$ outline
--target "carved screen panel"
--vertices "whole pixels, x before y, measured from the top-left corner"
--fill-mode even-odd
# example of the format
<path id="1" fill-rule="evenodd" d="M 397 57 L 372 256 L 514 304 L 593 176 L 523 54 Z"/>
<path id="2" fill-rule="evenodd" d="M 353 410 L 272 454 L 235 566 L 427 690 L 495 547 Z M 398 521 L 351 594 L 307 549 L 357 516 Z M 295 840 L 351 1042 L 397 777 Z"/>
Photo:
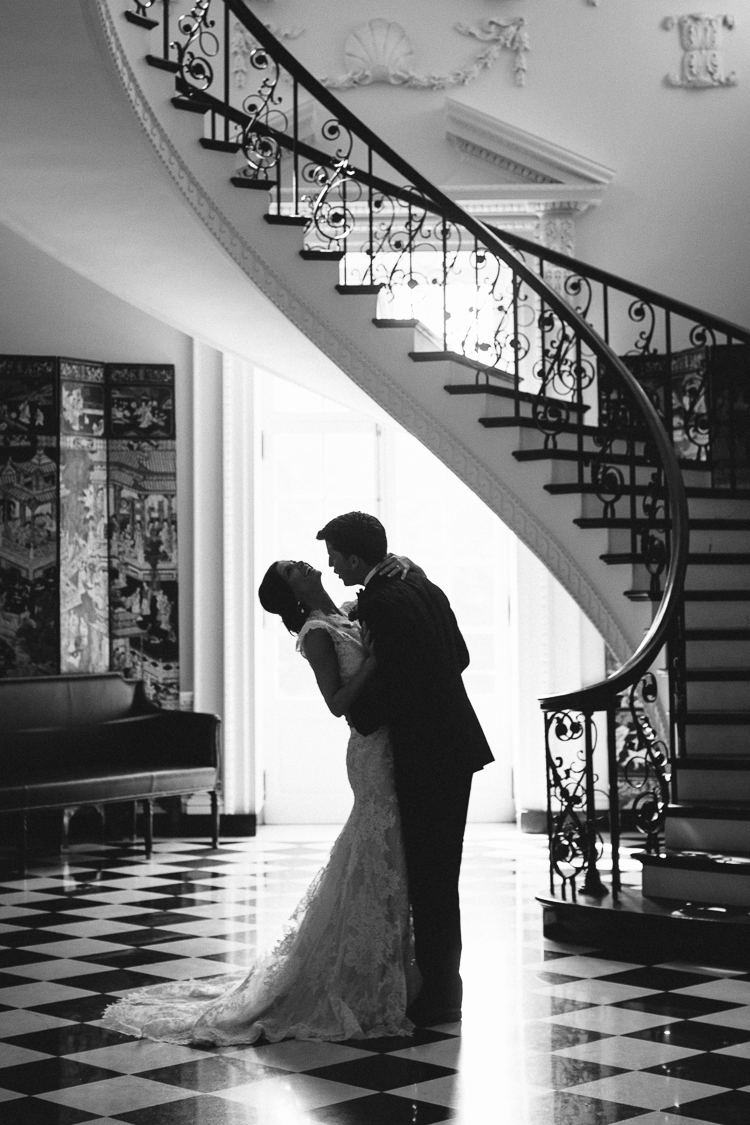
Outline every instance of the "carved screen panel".
<path id="1" fill-rule="evenodd" d="M 104 365 L 76 360 L 60 360 L 60 669 L 64 673 L 108 671 L 110 662 L 108 592 L 107 494 L 107 461 L 104 431 Z"/>
<path id="2" fill-rule="evenodd" d="M 162 365 L 107 365 L 108 445 L 110 579 L 109 594 L 112 667 L 131 678 L 143 679 L 149 696 L 162 707 L 177 709 L 179 702 L 178 609 L 176 487 L 176 449 L 174 437 L 174 368 Z"/>
<path id="3" fill-rule="evenodd" d="M 55 674 L 59 669 L 58 608 L 59 592 L 58 569 L 58 498 L 57 361 L 51 357 L 0 356 L 0 677 Z"/>

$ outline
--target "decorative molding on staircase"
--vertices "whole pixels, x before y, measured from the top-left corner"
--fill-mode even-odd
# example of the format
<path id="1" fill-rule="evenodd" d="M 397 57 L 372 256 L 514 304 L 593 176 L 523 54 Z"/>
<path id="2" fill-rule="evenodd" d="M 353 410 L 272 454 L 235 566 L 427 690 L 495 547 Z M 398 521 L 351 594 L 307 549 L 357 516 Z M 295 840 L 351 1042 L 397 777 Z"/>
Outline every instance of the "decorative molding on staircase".
<path id="1" fill-rule="evenodd" d="M 145 133 L 174 182 L 197 216 L 249 279 L 308 338 L 379 405 L 425 445 L 495 512 L 547 567 L 588 616 L 619 660 L 625 660 L 632 650 L 622 630 L 585 575 L 564 548 L 506 486 L 500 478 L 486 469 L 476 456 L 382 370 L 289 290 L 274 271 L 248 244 L 211 199 L 180 156 L 147 99 L 133 71 L 119 35 L 107 0 L 96 0 L 97 21 L 87 0 L 79 0 L 84 19 L 113 61 L 120 82 Z"/>
<path id="2" fill-rule="evenodd" d="M 471 63 L 445 74 L 422 74 L 411 69 L 414 53 L 411 41 L 401 24 L 381 18 L 372 19 L 354 30 L 348 37 L 344 46 L 346 71 L 337 77 L 326 76 L 320 79 L 324 86 L 340 90 L 380 83 L 414 89 L 442 90 L 470 84 L 497 61 L 503 50 L 511 50 L 515 57 L 515 78 L 518 85 L 525 84 L 526 56 L 530 48 L 525 17 L 517 17 L 507 21 L 492 19 L 474 27 L 459 22 L 453 26 L 459 33 L 490 44 L 476 55 Z"/>

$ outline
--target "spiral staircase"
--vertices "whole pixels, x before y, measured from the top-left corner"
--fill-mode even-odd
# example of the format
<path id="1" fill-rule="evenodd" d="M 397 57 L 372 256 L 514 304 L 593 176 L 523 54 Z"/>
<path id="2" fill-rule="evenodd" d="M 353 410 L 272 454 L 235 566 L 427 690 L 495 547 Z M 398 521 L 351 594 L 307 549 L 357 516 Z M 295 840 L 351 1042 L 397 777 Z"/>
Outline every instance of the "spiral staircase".
<path id="1" fill-rule="evenodd" d="M 172 179 L 228 256 L 334 362 L 436 453 L 542 556 L 599 627 L 621 666 L 604 682 L 541 702 L 546 716 L 550 846 L 550 895 L 541 896 L 549 932 L 660 937 L 673 951 L 704 949 L 742 960 L 750 928 L 750 426 L 744 381 L 750 378 L 750 332 L 476 220 L 427 182 L 314 79 L 239 0 L 200 0 L 182 17 L 170 3 L 97 1 L 100 30 L 124 89 Z M 618 859 L 622 830 L 642 832 L 643 891 L 621 882 Z M 246 36 L 255 84 L 239 93 L 231 83 L 232 36 Z M 608 783 L 593 748 L 598 732 L 606 728 Z M 313 130 L 311 104 L 325 123 Z M 657 679 L 667 686 L 658 704 Z"/>

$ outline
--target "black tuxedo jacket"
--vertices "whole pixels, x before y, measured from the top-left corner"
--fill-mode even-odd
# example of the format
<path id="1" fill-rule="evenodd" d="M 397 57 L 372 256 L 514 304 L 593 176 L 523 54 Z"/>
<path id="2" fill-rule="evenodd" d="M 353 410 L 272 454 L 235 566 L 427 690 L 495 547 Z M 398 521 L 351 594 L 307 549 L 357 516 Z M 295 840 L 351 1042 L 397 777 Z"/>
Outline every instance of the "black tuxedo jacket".
<path id="1" fill-rule="evenodd" d="M 373 577 L 359 596 L 358 618 L 372 633 L 377 664 L 376 671 L 349 712 L 352 723 L 359 732 L 367 735 L 382 725 L 389 726 L 397 772 L 415 772 L 427 768 L 476 771 L 494 759 L 464 686 L 461 673 L 469 665 L 469 653 L 445 593 L 425 577 L 410 571 L 404 580 Z"/>

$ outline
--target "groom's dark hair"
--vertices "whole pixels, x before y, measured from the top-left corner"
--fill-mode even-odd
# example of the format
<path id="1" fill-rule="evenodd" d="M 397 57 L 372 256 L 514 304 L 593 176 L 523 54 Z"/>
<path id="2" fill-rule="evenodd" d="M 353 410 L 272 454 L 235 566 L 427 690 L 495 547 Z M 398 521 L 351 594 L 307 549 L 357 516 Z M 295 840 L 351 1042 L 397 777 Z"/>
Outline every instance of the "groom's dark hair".
<path id="1" fill-rule="evenodd" d="M 374 565 L 382 561 L 387 553 L 387 538 L 385 529 L 377 518 L 367 513 L 355 511 L 335 517 L 318 532 L 316 538 L 330 543 L 333 548 L 345 556 L 356 555 L 368 563 Z"/>

